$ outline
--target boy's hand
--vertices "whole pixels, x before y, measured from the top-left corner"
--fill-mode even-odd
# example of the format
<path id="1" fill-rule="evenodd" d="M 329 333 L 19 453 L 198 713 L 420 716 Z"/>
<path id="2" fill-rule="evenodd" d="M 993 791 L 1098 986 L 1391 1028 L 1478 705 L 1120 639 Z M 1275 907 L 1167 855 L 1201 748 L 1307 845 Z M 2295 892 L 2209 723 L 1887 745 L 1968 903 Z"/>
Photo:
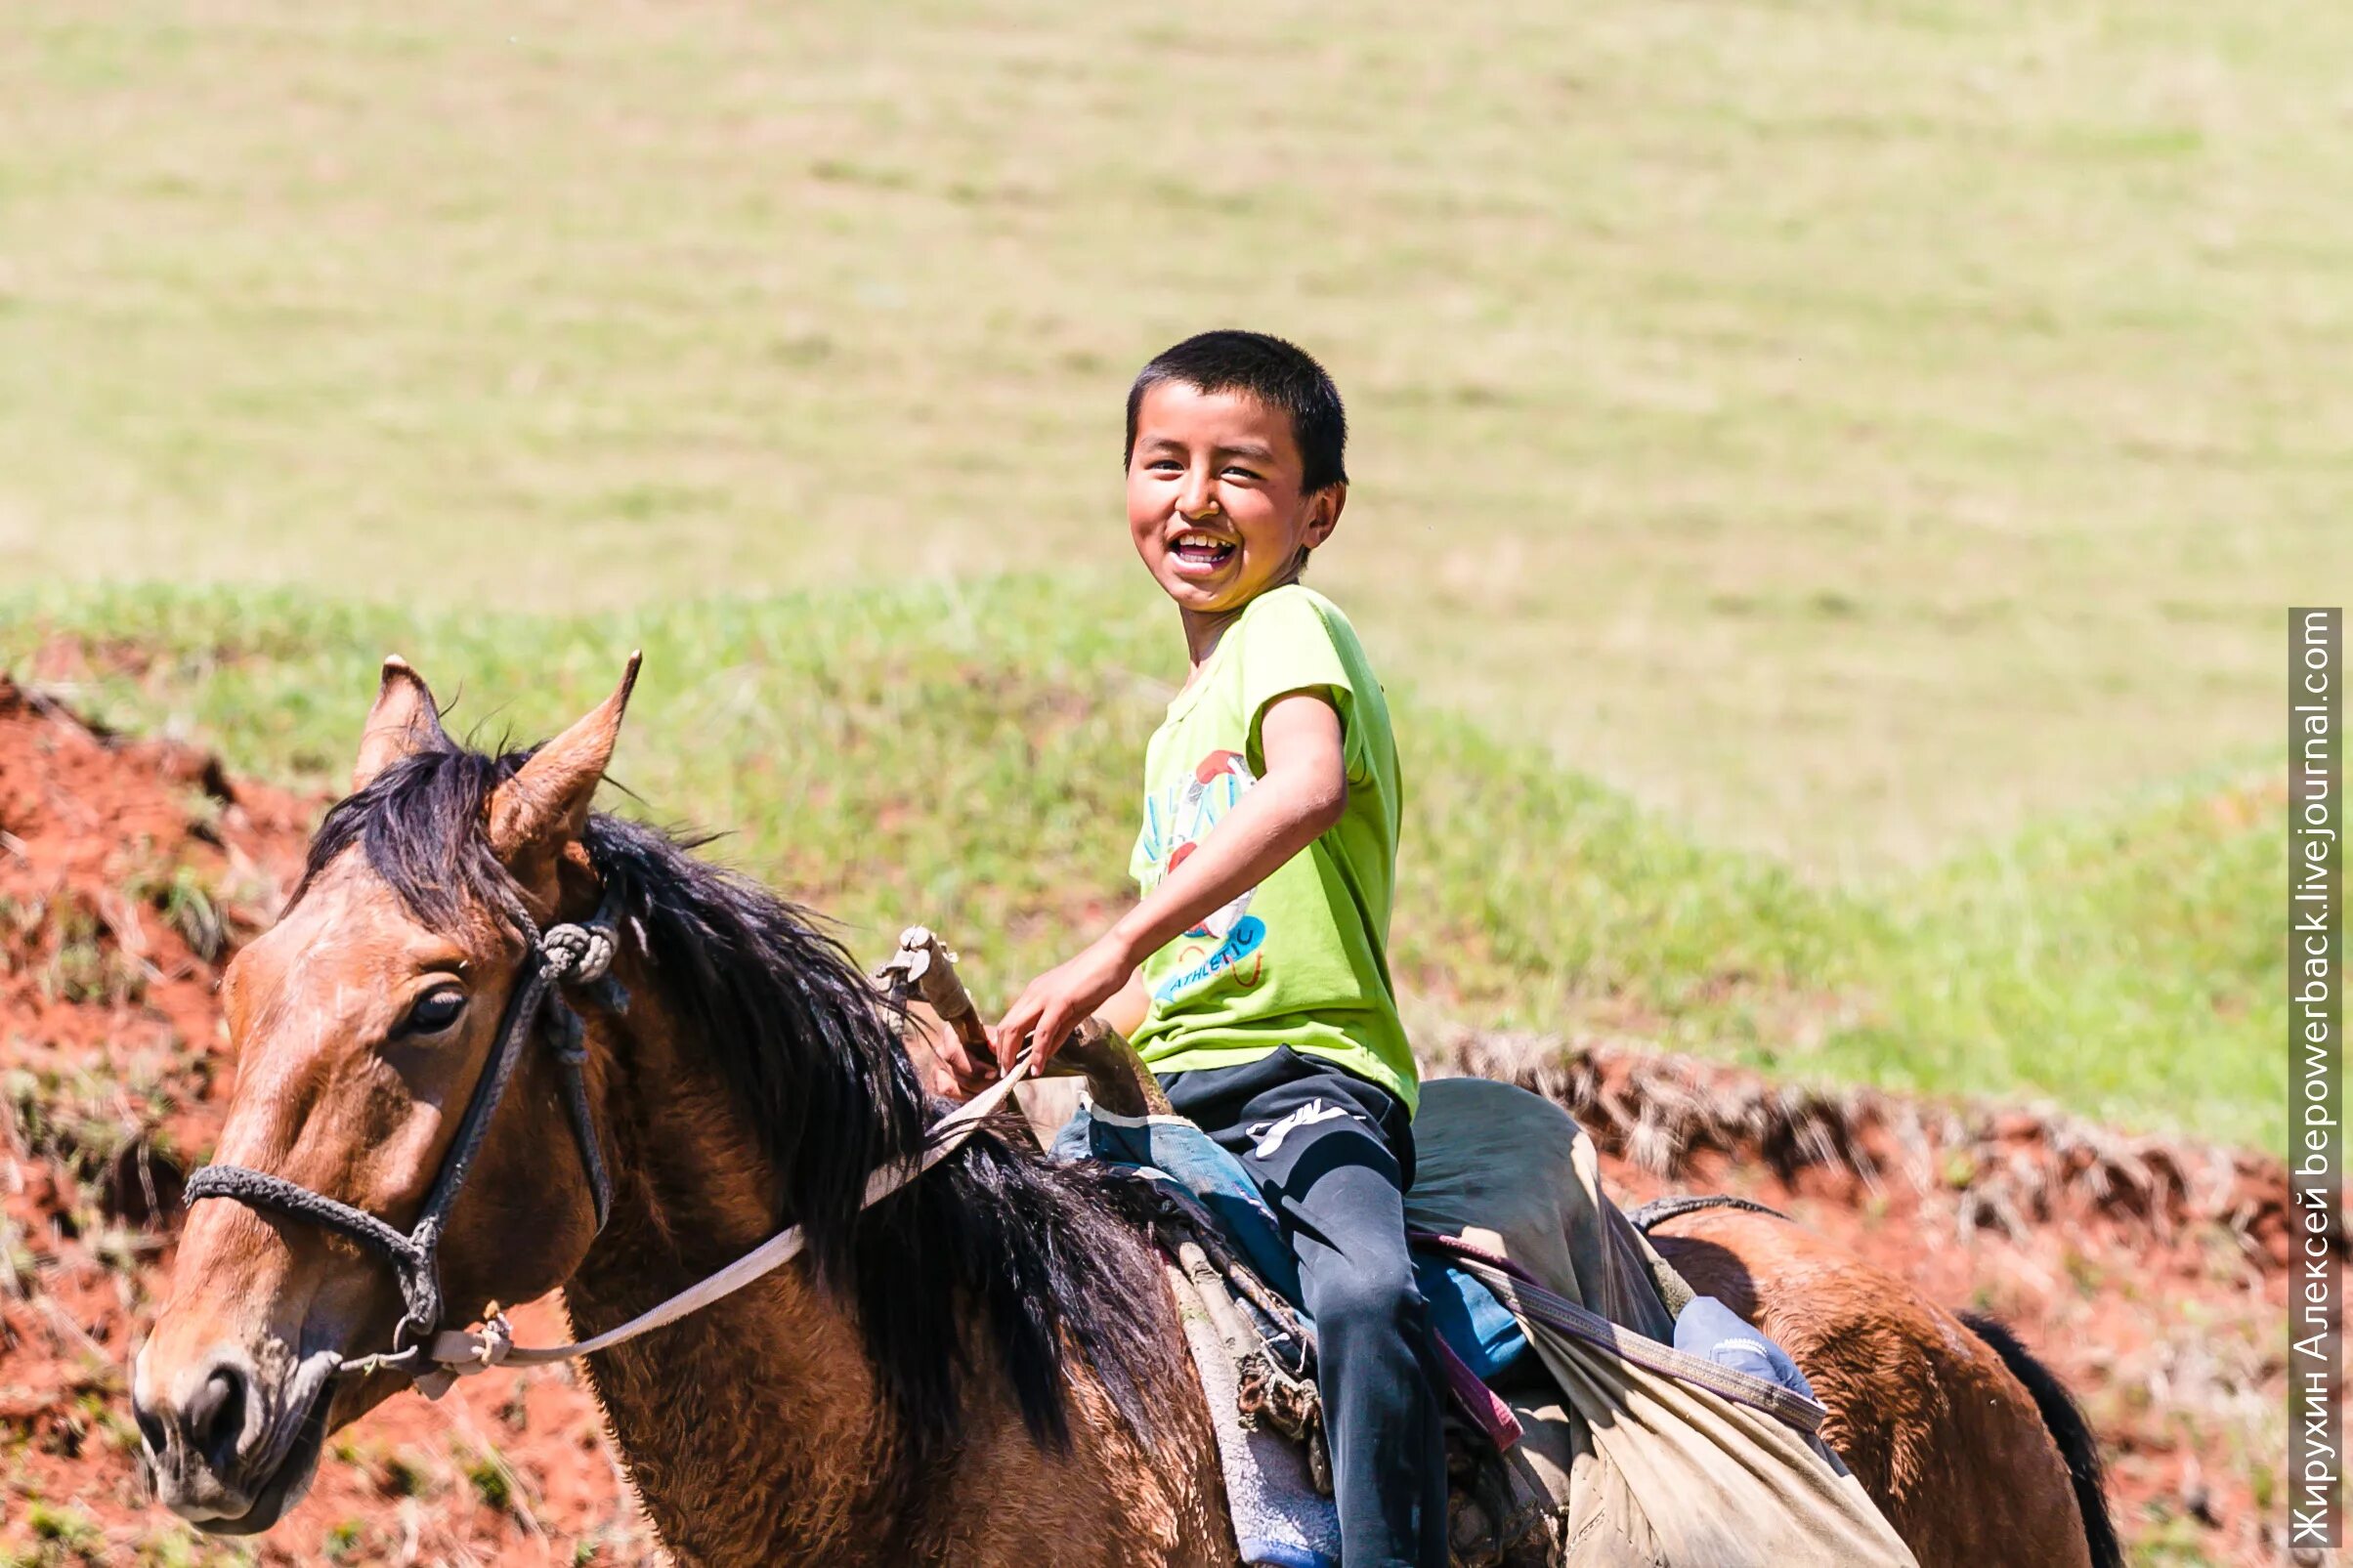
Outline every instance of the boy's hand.
<path id="1" fill-rule="evenodd" d="M 995 1082 L 1000 1076 L 994 1061 L 993 1045 L 988 1051 L 967 1050 L 953 1029 L 938 1019 L 928 1007 L 911 1008 L 903 1040 L 926 1093 L 963 1103 Z"/>
<path id="2" fill-rule="evenodd" d="M 1042 1068 L 1062 1045 L 1072 1030 L 1123 989 L 1134 965 L 1123 943 L 1108 934 L 1071 959 L 1031 981 L 989 1036 L 1001 1070 L 1010 1072 L 1026 1042 L 1034 1042 L 1034 1068 Z"/>

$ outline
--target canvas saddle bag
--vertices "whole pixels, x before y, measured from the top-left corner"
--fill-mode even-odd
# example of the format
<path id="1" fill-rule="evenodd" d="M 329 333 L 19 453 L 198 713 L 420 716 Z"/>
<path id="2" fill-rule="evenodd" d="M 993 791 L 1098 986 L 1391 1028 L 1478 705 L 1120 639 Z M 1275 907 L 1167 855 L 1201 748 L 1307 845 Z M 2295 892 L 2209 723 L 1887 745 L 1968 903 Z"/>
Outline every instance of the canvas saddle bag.
<path id="1" fill-rule="evenodd" d="M 1418 1170 L 1407 1204 L 1409 1226 L 1461 1240 L 1515 1267 L 1478 1270 L 1519 1316 L 1551 1386 L 1509 1392 L 1529 1437 L 1505 1455 L 1562 1502 L 1541 1553 L 1494 1559 L 1579 1568 L 1852 1568 L 1915 1562 L 1860 1485 L 1817 1435 L 1821 1408 L 1802 1409 L 1783 1385 L 1674 1348 L 1676 1319 L 1691 1293 L 1602 1192 L 1596 1149 L 1570 1116 L 1554 1102 L 1514 1086 L 1474 1078 L 1429 1081 L 1415 1124 Z"/>

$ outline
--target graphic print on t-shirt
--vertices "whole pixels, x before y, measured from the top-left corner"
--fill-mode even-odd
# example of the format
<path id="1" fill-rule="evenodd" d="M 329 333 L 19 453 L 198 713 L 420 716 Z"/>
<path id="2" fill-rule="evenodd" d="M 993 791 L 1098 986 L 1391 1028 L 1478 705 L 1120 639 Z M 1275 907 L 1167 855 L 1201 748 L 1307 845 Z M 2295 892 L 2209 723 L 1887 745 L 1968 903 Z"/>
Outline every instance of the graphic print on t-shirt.
<path id="1" fill-rule="evenodd" d="M 1203 758 L 1186 781 L 1167 787 L 1147 803 L 1146 853 L 1158 868 L 1153 884 L 1180 865 L 1257 781 L 1240 752 L 1217 749 Z M 1205 917 L 1181 938 L 1194 945 L 1179 957 L 1180 968 L 1152 992 L 1156 1001 L 1163 1003 L 1223 974 L 1245 989 L 1256 987 L 1262 977 L 1264 922 L 1245 912 L 1257 889 L 1253 886 Z"/>

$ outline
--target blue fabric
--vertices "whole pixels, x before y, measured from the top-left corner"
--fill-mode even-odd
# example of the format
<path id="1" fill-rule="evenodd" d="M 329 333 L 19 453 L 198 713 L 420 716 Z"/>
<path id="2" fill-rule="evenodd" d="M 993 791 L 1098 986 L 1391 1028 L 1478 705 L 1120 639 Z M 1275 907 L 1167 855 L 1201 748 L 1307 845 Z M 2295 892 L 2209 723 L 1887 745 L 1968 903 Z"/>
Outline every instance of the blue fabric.
<path id="1" fill-rule="evenodd" d="M 1520 1323 L 1486 1285 L 1461 1270 L 1443 1255 L 1418 1250 L 1413 1257 L 1416 1280 L 1430 1307 L 1432 1327 L 1455 1354 L 1481 1381 L 1491 1384 L 1530 1349 Z"/>
<path id="2" fill-rule="evenodd" d="M 1813 1400 L 1815 1395 L 1806 1377 L 1785 1351 L 1715 1297 L 1695 1296 L 1677 1318 L 1674 1333 L 1675 1348 L 1756 1377 L 1772 1381 Z"/>
<path id="3" fill-rule="evenodd" d="M 1241 1163 L 1189 1121 L 1159 1117 L 1140 1123 L 1108 1120 L 1082 1109 L 1056 1140 L 1057 1158 L 1090 1157 L 1117 1165 L 1161 1171 L 1194 1194 L 1213 1216 L 1241 1259 L 1285 1299 L 1297 1306 L 1301 1293 L 1297 1261 L 1281 1234 L 1278 1223 Z"/>
<path id="4" fill-rule="evenodd" d="M 1156 1118 L 1140 1123 L 1105 1119 L 1083 1108 L 1057 1136 L 1052 1155 L 1064 1161 L 1088 1158 L 1163 1172 L 1195 1195 L 1217 1220 L 1237 1256 L 1305 1317 L 1297 1263 L 1276 1220 L 1241 1162 L 1191 1123 L 1177 1118 Z M 1413 1262 L 1417 1282 L 1430 1306 L 1433 1326 L 1450 1348 L 1480 1379 L 1491 1382 L 1529 1350 L 1521 1326 L 1489 1288 L 1437 1254 L 1418 1251 Z"/>
<path id="5" fill-rule="evenodd" d="M 1253 1568 L 1342 1568 L 1336 1554 L 1299 1547 L 1287 1542 L 1253 1538 L 1239 1542 L 1241 1560 Z"/>

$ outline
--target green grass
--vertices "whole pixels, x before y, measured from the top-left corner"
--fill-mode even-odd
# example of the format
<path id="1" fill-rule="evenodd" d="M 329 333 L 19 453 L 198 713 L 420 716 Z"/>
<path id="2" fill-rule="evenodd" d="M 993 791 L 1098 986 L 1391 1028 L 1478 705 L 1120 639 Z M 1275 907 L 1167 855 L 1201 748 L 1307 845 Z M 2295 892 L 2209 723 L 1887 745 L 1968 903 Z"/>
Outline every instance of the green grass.
<path id="1" fill-rule="evenodd" d="M 1395 954 L 1416 1017 L 1627 1036 L 1818 1077 L 2058 1097 L 2092 1114 L 2276 1144 L 2284 1116 L 2277 942 L 2280 609 L 2353 589 L 2352 210 L 2341 101 L 2353 11 L 2151 0 L 1493 4 L 978 4 L 400 7 L 22 0 L 0 15 L 0 650 L 19 659 L 51 629 L 152 643 L 164 662 L 90 695 L 128 721 L 191 731 L 253 773 L 323 785 L 341 776 L 376 656 L 397 645 L 488 724 L 536 736 L 598 696 L 634 640 L 652 658 L 620 772 L 660 815 L 738 829 L 723 851 L 841 917 L 863 952 L 914 917 L 949 928 L 1000 993 L 1117 903 L 1138 742 L 1176 669 L 1163 610 L 1125 556 L 1113 457 L 1127 375 L 1176 334 L 1233 320 L 1286 331 L 1322 353 L 1351 398 L 1355 492 L 1313 579 L 1348 604 L 1398 692 L 1414 793 Z M 171 907 L 201 935 L 201 890 Z"/>
<path id="2" fill-rule="evenodd" d="M 1066 615 L 1123 622 L 1149 603 L 1116 525 L 1117 404 L 1134 363 L 1178 333 L 1236 319 L 1287 331 L 1323 353 L 1352 398 L 1356 494 L 1318 572 L 1416 688 L 1636 798 L 1700 839 L 1782 855 L 1818 881 L 1870 884 L 2274 747 L 2280 605 L 2351 586 L 2353 210 L 2341 106 L 2353 10 L 2176 0 L 1422 3 L 966 4 L 343 7 L 18 0 L 0 34 L 0 578 L 275 582 L 430 607 L 572 609 L 1073 567 Z"/>
<path id="3" fill-rule="evenodd" d="M 1065 954 L 1121 901 L 1140 745 L 1178 671 L 1178 649 L 1157 621 L 1072 616 L 1053 578 L 1005 578 L 854 594 L 655 605 L 584 617 L 429 614 L 260 591 L 61 590 L 0 603 L 0 661 L 21 668 L 52 638 L 147 650 L 154 663 L 99 672 L 71 693 L 104 716 L 215 744 L 239 771 L 334 789 L 346 775 L 380 656 L 397 648 L 434 682 L 459 733 L 537 740 L 604 696 L 633 644 L 648 656 L 614 774 L 659 822 L 733 830 L 715 851 L 839 918 L 854 950 L 878 960 L 902 923 L 934 923 L 963 951 L 985 1000 Z M 1750 1062 L 1785 1075 L 1960 1092 L 2046 1096 L 2109 1120 L 2278 1147 L 2284 1135 L 2284 1008 L 2273 930 L 2285 795 L 2266 780 L 2216 778 L 2098 815 L 2049 823 L 1998 847 L 1861 893 L 1818 886 L 1771 857 L 1704 845 L 1531 745 L 1509 743 L 1398 682 L 1394 694 L 1411 792 L 1392 956 L 1416 1025 L 1451 1020 L 1638 1039 Z"/>

